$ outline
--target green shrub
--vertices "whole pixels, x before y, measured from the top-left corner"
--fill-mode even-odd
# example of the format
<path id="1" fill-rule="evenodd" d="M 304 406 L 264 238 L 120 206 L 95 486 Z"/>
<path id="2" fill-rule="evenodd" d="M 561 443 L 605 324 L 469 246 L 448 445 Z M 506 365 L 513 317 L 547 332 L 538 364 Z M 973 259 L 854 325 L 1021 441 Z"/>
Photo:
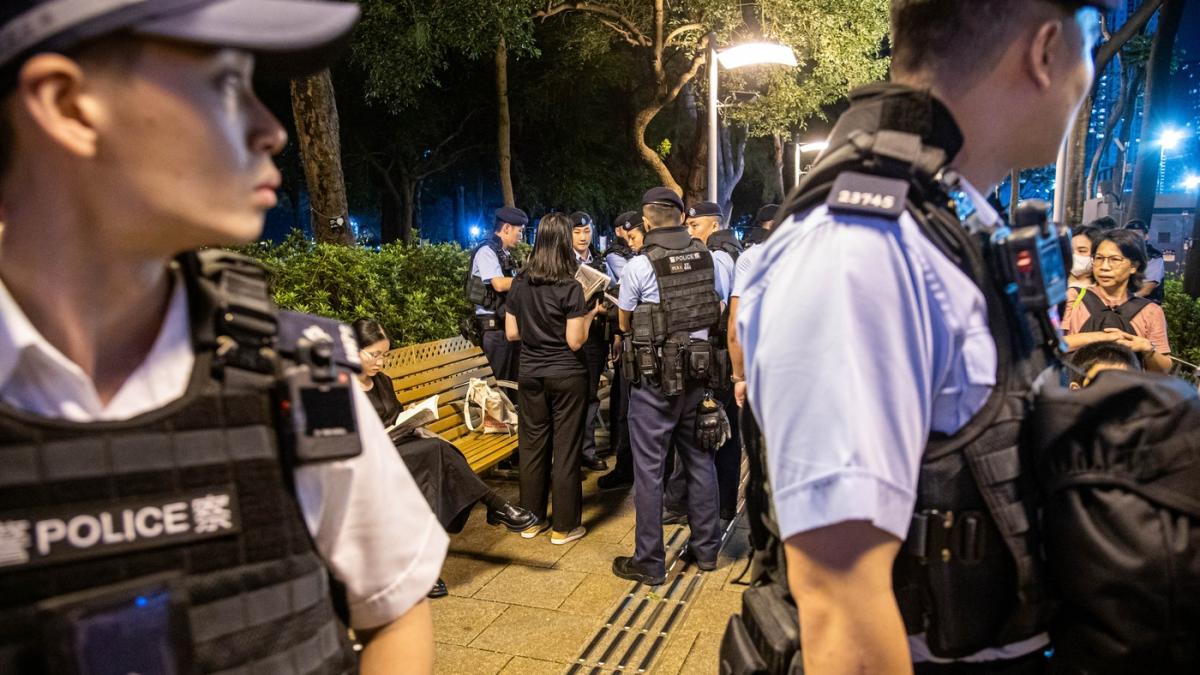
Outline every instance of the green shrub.
<path id="1" fill-rule="evenodd" d="M 1200 365 L 1200 299 L 1194 299 L 1184 292 L 1182 282 L 1178 277 L 1166 279 L 1163 307 L 1167 319 L 1170 343 L 1173 355 L 1191 363 Z"/>
<path id="2" fill-rule="evenodd" d="M 336 318 L 347 323 L 361 317 L 371 317 L 381 322 L 396 347 L 452 337 L 458 334 L 460 321 L 470 310 L 463 293 L 463 282 L 469 254 L 456 244 L 386 244 L 378 251 L 368 248 L 313 243 L 295 231 L 286 241 L 278 245 L 258 243 L 239 250 L 262 261 L 271 272 L 273 297 L 280 308 Z"/>

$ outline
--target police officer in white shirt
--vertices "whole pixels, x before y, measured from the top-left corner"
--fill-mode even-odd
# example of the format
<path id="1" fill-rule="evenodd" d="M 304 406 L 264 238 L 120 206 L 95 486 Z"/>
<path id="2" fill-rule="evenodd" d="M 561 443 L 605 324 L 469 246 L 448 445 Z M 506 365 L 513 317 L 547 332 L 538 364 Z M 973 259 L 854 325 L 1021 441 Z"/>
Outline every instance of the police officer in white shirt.
<path id="1" fill-rule="evenodd" d="M 813 173 L 840 157 L 871 157 L 861 168 L 832 176 L 819 198 L 776 227 L 740 292 L 738 334 L 745 349 L 749 396 L 766 438 L 770 487 L 787 558 L 787 576 L 799 613 L 804 670 L 808 673 L 895 673 L 916 672 L 1045 673 L 1047 640 L 1038 621 L 1038 597 L 1016 594 L 1007 528 L 1012 512 L 979 516 L 977 532 L 992 544 L 975 570 L 997 562 L 1007 573 L 977 577 L 967 585 L 971 552 L 951 542 L 933 556 L 911 536 L 919 521 L 939 527 L 921 504 L 932 497 L 924 479 L 933 457 L 924 457 L 931 434 L 954 435 L 976 417 L 997 383 L 997 340 L 989 330 L 1000 302 L 984 302 L 988 279 L 970 276 L 928 232 L 950 233 L 952 242 L 974 241 L 947 225 L 938 229 L 904 205 L 925 199 L 907 178 L 879 179 L 870 171 L 926 167 L 903 175 L 932 184 L 934 164 L 956 169 L 935 180 L 962 187 L 981 225 L 995 224 L 999 218 L 982 197 L 1014 168 L 1050 164 L 1093 79 L 1092 51 L 1099 33 L 1098 9 L 1115 3 L 1085 0 L 892 0 L 892 83 L 856 92 Z M 959 593 L 988 600 L 947 608 L 943 580 Z M 928 576 L 902 574 L 923 559 Z"/>
<path id="2" fill-rule="evenodd" d="M 326 67 L 347 41 L 359 13 L 356 4 L 289 0 L 12 0 L 0 8 L 0 197 L 7 221 L 0 261 L 0 610 L 0 671 L 75 672 L 286 672 L 432 672 L 432 621 L 425 595 L 438 576 L 448 542 L 367 400 L 346 375 L 358 352 L 337 322 L 274 312 L 262 270 L 248 260 L 214 249 L 195 255 L 196 248 L 245 244 L 259 236 L 265 211 L 274 206 L 281 177 L 270 158 L 285 146 L 286 132 L 251 87 L 256 70 L 290 77 Z M 349 621 L 365 644 L 360 665 L 334 615 L 325 568 L 345 587 Z M 273 399 L 276 381 L 293 388 L 291 397 Z"/>

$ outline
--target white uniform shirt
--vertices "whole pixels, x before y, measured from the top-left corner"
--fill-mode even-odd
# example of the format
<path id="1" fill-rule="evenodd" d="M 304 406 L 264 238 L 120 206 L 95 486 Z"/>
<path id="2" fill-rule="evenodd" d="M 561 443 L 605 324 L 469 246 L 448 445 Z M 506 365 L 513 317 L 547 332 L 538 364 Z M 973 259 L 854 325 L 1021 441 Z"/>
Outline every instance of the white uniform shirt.
<path id="1" fill-rule="evenodd" d="M 398 618 L 423 599 L 439 575 L 449 541 L 400 458 L 367 397 L 358 387 L 352 387 L 363 448 L 362 455 L 351 459 L 303 466 L 295 470 L 296 488 L 304 519 L 322 557 L 336 578 L 346 586 L 352 626 L 361 629 L 380 627 Z M 102 404 L 91 379 L 39 333 L 0 281 L 0 399 L 9 405 L 42 416 L 80 422 L 125 420 L 163 407 L 185 394 L 194 366 L 185 286 L 177 280 L 163 325 L 150 352 L 107 405 Z"/>
<path id="2" fill-rule="evenodd" d="M 997 353 L 988 325 L 985 299 L 979 288 L 928 239 L 907 212 L 898 219 L 834 213 L 821 204 L 797 222 L 789 220 L 738 260 L 748 264 L 739 277 L 738 335 L 744 347 L 749 395 L 767 442 L 769 474 L 781 538 L 843 522 L 862 519 L 904 541 L 914 509 L 921 459 L 931 430 L 953 435 L 981 409 L 995 384 Z M 1041 636 L 971 656 L 968 661 L 1018 657 L 1043 647 L 1049 639 Z M 919 635 L 909 641 L 915 661 L 936 661 Z M 994 222 L 995 211 L 981 198 L 972 201 L 985 222 Z"/>

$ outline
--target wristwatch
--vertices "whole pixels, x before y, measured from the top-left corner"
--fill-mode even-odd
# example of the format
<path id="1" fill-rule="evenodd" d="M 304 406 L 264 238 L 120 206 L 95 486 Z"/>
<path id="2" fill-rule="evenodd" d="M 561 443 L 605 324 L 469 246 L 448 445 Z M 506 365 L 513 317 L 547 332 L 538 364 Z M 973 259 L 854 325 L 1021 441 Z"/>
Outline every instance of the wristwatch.
<path id="1" fill-rule="evenodd" d="M 730 378 L 731 382 L 735 384 L 745 382 L 745 377 L 740 377 L 736 375 L 731 375 Z"/>

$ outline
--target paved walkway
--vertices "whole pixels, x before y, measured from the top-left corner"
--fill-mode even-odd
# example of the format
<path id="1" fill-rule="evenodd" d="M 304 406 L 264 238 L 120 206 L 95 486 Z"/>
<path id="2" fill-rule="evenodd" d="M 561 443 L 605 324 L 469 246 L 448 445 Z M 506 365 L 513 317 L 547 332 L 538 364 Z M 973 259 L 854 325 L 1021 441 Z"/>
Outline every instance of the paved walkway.
<path id="1" fill-rule="evenodd" d="M 651 590 L 613 576 L 610 570 L 613 557 L 633 553 L 634 506 L 630 492 L 598 492 L 593 473 L 585 483 L 583 524 L 589 529 L 585 538 L 565 546 L 553 546 L 546 535 L 530 540 L 486 524 L 483 507 L 478 505 L 463 533 L 451 537 L 450 552 L 443 573 L 451 595 L 433 601 L 438 673 L 459 675 L 534 674 L 637 672 L 643 664 L 652 674 L 717 674 L 717 650 L 729 615 L 739 610 L 742 587 L 729 582 L 743 570 L 748 553 L 748 533 L 737 520 L 731 527 L 716 571 L 704 573 L 678 562 L 669 573 L 667 583 Z M 669 562 L 686 539 L 687 527 L 666 527 Z M 492 485 L 505 496 L 516 497 L 516 483 L 492 480 Z M 575 667 L 582 655 L 586 664 Z"/>

